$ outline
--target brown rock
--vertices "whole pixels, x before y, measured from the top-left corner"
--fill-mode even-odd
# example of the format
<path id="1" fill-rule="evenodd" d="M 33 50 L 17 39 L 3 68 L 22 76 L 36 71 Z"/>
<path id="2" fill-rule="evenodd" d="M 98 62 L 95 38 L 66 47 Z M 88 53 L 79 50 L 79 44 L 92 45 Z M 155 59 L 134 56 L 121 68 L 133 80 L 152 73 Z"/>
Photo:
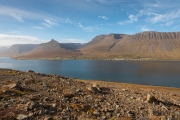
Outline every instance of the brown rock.
<path id="1" fill-rule="evenodd" d="M 98 93 L 100 91 L 95 87 L 88 87 L 87 89 L 90 91 L 94 93 Z"/>
<path id="2" fill-rule="evenodd" d="M 19 114 L 16 119 L 19 120 L 24 120 L 28 118 L 28 116 L 23 114 Z"/>
<path id="3" fill-rule="evenodd" d="M 147 96 L 147 100 L 146 98 L 147 102 L 152 103 L 157 103 L 158 101 L 155 97 L 149 94 Z"/>

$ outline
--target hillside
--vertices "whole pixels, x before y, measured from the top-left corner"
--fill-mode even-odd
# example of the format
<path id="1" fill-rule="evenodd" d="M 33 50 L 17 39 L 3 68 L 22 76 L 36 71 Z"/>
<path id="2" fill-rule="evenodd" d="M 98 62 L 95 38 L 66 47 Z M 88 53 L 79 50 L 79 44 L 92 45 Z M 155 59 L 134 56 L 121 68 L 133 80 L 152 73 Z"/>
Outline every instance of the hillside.
<path id="1" fill-rule="evenodd" d="M 34 59 L 49 58 L 72 58 L 80 55 L 81 53 L 80 51 L 76 50 L 71 50 L 75 48 L 69 47 L 69 49 L 64 49 L 69 46 L 67 46 L 67 45 L 62 48 L 59 42 L 58 42 L 54 40 L 49 41 L 51 42 L 43 43 L 39 45 L 34 49 L 26 54 L 21 55 L 16 58 Z"/>
<path id="2" fill-rule="evenodd" d="M 164 59 L 180 59 L 180 53 L 179 55 L 180 49 L 180 32 L 144 32 L 142 33 L 138 33 L 134 35 L 130 35 L 126 36 L 120 41 L 114 45 L 110 52 L 111 53 L 117 54 L 118 56 L 128 58 L 145 58 Z"/>
<path id="3" fill-rule="evenodd" d="M 81 50 L 84 55 L 83 57 L 88 58 L 100 58 L 98 57 L 102 58 L 106 58 L 108 57 L 107 54 L 110 50 L 110 49 L 114 47 L 114 45 L 126 36 L 125 34 L 111 34 L 107 35 L 99 35 L 92 39 L 92 41 L 91 41 L 85 45 L 85 46 L 81 48 Z"/>
<path id="4" fill-rule="evenodd" d="M 18 56 L 18 55 L 26 53 L 34 49 L 37 45 L 38 44 L 15 44 L 13 45 L 9 48 L 1 52 L 0 55 L 1 56 L 9 57 Z"/>
<path id="5" fill-rule="evenodd" d="M 103 59 L 152 59 L 175 60 L 180 59 L 180 32 L 141 32 L 143 33 L 138 33 L 133 35 L 115 34 L 104 35 L 100 35 L 96 37 L 85 46 L 81 49 L 84 58 Z"/>

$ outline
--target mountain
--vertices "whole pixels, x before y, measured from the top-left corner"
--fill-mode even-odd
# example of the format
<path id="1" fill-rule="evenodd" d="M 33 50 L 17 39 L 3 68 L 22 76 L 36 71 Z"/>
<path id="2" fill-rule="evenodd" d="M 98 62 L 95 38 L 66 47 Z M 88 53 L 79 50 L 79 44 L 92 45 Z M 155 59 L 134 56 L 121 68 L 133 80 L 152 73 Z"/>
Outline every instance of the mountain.
<path id="1" fill-rule="evenodd" d="M 116 55 L 122 58 L 141 58 L 160 59 L 180 59 L 180 32 L 141 32 L 143 33 L 138 33 L 134 35 L 130 35 L 123 37 L 123 39 L 115 44 L 111 50 L 110 51 L 111 54 L 118 54 Z"/>
<path id="2" fill-rule="evenodd" d="M 114 45 L 126 36 L 125 34 L 109 34 L 107 35 L 99 35 L 92 39 L 92 41 L 91 41 L 85 45 L 85 46 L 80 49 L 81 51 L 84 55 L 83 57 L 88 58 L 106 58 L 108 57 L 107 53 L 111 50 L 110 49 L 114 47 Z"/>
<path id="3" fill-rule="evenodd" d="M 0 54 L 1 54 L 7 50 L 9 48 L 5 46 L 0 46 Z"/>
<path id="4" fill-rule="evenodd" d="M 66 58 L 73 59 L 71 58 L 86 59 L 141 59 L 148 60 L 152 59 L 161 60 L 180 60 L 180 32 L 163 32 L 147 31 L 149 32 L 145 32 L 134 34 L 135 35 L 117 34 L 99 35 L 94 38 L 88 43 L 84 44 L 76 43 L 60 43 L 52 39 L 50 42 L 44 43 L 37 45 L 21 45 L 19 44 L 11 46 L 8 50 L 4 52 L 4 56 L 19 56 L 15 58 L 36 59 L 46 59 L 50 58 L 57 59 L 55 58 L 61 59 Z"/>
<path id="5" fill-rule="evenodd" d="M 85 45 L 86 44 L 76 43 L 60 43 L 61 48 L 63 48 L 69 50 L 75 50 L 79 49 Z"/>
<path id="6" fill-rule="evenodd" d="M 127 35 L 121 34 L 110 34 L 108 35 L 99 35 L 94 38 L 82 48 L 80 49 L 83 51 L 88 52 L 86 51 L 90 52 L 90 53 L 95 51 L 96 52 L 102 53 L 107 52 L 120 40 L 125 36 Z"/>
<path id="7" fill-rule="evenodd" d="M 25 54 L 19 56 L 16 58 L 24 58 L 28 59 L 29 58 L 31 59 L 36 58 L 34 59 L 39 58 L 37 59 L 42 58 L 72 58 L 80 55 L 82 53 L 79 51 L 74 49 L 77 48 L 72 46 L 74 45 L 70 44 L 63 44 L 63 45 L 56 41 L 52 39 L 50 42 L 39 44 L 36 48 L 29 52 Z M 63 47 L 60 46 L 62 45 Z"/>
<path id="8" fill-rule="evenodd" d="M 37 44 L 17 44 L 13 45 L 9 48 L 0 53 L 0 56 L 4 56 L 9 57 L 18 56 L 18 55 L 26 53 L 32 50 L 36 47 L 37 47 Z"/>
<path id="9" fill-rule="evenodd" d="M 81 49 L 84 58 L 105 59 L 133 59 L 172 59 L 180 59 L 180 32 L 160 32 L 148 31 L 150 32 L 145 32 L 139 33 L 132 35 L 118 34 L 100 35 L 96 37 L 93 39 L 82 48 Z"/>

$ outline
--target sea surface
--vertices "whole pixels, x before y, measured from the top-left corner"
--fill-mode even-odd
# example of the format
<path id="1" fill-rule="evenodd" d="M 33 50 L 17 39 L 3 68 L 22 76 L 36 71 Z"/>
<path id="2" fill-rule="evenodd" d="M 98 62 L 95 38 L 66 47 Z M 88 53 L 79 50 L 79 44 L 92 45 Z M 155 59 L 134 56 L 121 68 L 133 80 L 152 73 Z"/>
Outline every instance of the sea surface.
<path id="1" fill-rule="evenodd" d="M 15 60 L 10 58 L 4 57 L 0 57 L 0 68 L 7 68 L 25 71 L 30 70 L 32 70 L 39 73 L 52 74 L 56 74 L 62 76 L 66 76 L 72 78 L 77 78 L 87 80 L 94 80 L 111 81 L 127 83 L 143 84 L 147 85 L 166 86 L 172 87 L 176 87 L 180 88 L 180 61 L 117 61 L 95 60 Z"/>

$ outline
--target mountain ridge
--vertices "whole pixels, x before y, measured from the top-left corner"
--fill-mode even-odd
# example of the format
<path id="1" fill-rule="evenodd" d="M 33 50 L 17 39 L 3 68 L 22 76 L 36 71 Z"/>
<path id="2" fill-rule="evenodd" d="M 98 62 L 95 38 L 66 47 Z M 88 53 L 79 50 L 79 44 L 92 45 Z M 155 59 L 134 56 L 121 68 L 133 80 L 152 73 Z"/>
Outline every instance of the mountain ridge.
<path id="1" fill-rule="evenodd" d="M 57 58 L 62 59 L 66 58 L 73 59 L 146 59 L 151 60 L 149 59 L 164 60 L 180 60 L 180 32 L 165 32 L 148 31 L 144 32 L 138 33 L 132 35 L 122 34 L 105 34 L 99 35 L 95 37 L 89 42 L 85 44 L 75 43 L 60 43 L 56 41 L 53 38 L 50 42 L 40 44 L 30 51 L 24 54 L 20 54 L 17 58 L 34 59 L 47 58 Z"/>

